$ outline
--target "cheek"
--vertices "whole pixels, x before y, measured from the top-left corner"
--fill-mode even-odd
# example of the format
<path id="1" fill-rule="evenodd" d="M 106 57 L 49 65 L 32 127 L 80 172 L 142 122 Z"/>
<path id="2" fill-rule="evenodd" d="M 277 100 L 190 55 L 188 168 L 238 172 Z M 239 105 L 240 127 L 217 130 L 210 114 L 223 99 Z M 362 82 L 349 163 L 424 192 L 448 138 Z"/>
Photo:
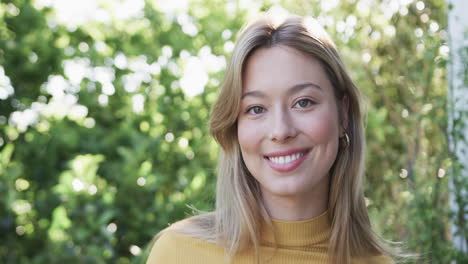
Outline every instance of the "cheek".
<path id="1" fill-rule="evenodd" d="M 252 123 L 247 120 L 240 120 L 238 123 L 238 140 L 242 151 L 244 155 L 248 152 L 251 152 L 255 150 L 257 144 L 260 139 L 259 138 L 258 127 L 254 126 Z"/>
<path id="2" fill-rule="evenodd" d="M 324 109 L 324 111 L 315 112 L 316 117 L 310 119 L 314 121 L 304 122 L 302 123 L 305 125 L 304 130 L 310 135 L 318 142 L 315 143 L 328 142 L 338 138 L 338 132 L 339 130 L 337 118 L 335 111 L 328 109 Z"/>
<path id="3" fill-rule="evenodd" d="M 254 125 L 253 122 L 249 122 L 249 119 L 244 122 L 238 122 L 238 140 L 240 147 L 242 157 L 247 168 L 252 175 L 259 175 L 255 172 L 259 165 L 258 160 L 258 154 L 260 153 L 261 149 L 260 150 L 261 134 L 258 130 L 258 125 Z"/>

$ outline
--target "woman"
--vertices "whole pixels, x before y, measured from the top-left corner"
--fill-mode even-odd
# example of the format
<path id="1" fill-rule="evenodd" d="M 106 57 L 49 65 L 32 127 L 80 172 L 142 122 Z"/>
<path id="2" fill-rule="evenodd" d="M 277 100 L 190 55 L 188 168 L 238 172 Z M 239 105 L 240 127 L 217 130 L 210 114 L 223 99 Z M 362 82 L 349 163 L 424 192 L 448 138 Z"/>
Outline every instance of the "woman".
<path id="1" fill-rule="evenodd" d="M 248 25 L 242 30 L 232 55 L 218 99 L 213 108 L 210 129 L 212 135 L 222 148 L 220 157 L 215 210 L 183 220 L 162 231 L 151 250 L 148 263 L 181 263 L 204 264 L 229 262 L 238 263 L 392 263 L 390 256 L 396 255 L 372 232 L 365 203 L 362 186 L 365 146 L 360 93 L 347 73 L 334 44 L 321 26 L 311 19 L 293 16 L 278 24 L 265 16 Z"/>

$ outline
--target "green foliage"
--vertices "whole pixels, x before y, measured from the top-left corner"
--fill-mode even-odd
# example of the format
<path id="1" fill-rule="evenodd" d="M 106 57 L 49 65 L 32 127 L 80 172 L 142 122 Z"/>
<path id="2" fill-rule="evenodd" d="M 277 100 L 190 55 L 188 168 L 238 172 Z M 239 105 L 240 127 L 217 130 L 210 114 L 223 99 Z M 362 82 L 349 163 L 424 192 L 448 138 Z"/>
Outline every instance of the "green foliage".
<path id="1" fill-rule="evenodd" d="M 224 68 L 237 32 L 246 21 L 260 12 L 276 6 L 275 1 L 190 1 L 187 7 L 167 8 L 171 1 L 146 1 L 140 12 L 131 11 L 140 1 L 133 1 L 123 12 L 116 11 L 124 1 L 96 0 L 101 10 L 96 19 L 78 21 L 71 17 L 61 18 L 57 9 L 32 0 L 0 1 L 0 61 L 5 77 L 0 73 L 0 88 L 10 85 L 15 93 L 0 101 L 0 263 L 137 263 L 141 252 L 159 230 L 191 213 L 186 204 L 192 204 L 203 211 L 213 208 L 215 173 L 218 148 L 209 136 L 208 127 L 209 112 L 222 79 Z M 451 247 L 448 180 L 457 173 L 448 150 L 446 69 L 447 59 L 446 7 L 444 0 L 433 0 L 394 6 L 391 1 L 341 1 L 337 7 L 321 1 L 284 0 L 278 3 L 289 11 L 318 18 L 335 40 L 356 83 L 368 97 L 366 196 L 369 202 L 369 211 L 375 227 L 385 238 L 403 240 L 409 251 L 420 253 L 423 257 L 418 263 L 447 263 L 455 259 L 462 261 L 465 257 Z M 203 92 L 197 94 L 194 82 L 202 83 Z M 459 188 L 466 190 L 466 185 L 458 184 Z"/>

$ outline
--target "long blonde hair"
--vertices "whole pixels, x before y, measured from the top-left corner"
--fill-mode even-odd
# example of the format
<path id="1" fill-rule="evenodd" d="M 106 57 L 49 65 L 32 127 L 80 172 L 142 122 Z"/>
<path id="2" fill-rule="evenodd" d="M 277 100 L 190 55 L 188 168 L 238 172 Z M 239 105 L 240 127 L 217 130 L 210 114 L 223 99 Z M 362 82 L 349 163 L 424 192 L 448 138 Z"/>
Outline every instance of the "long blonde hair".
<path id="1" fill-rule="evenodd" d="M 203 213 L 183 221 L 172 228 L 188 235 L 216 243 L 225 248 L 228 259 L 249 246 L 253 247 L 258 264 L 259 261 L 260 236 L 257 230 L 261 230 L 262 225 L 271 225 L 271 221 L 262 201 L 258 182 L 251 176 L 242 159 L 237 136 L 237 119 L 240 108 L 242 89 L 242 75 L 245 62 L 256 49 L 273 47 L 278 45 L 287 46 L 319 60 L 332 84 L 341 119 L 345 110 L 341 100 L 346 97 L 349 104 L 346 114 L 348 118 L 347 132 L 349 136 L 349 145 L 345 146 L 341 140 L 337 157 L 330 171 L 330 184 L 328 209 L 332 228 L 329 244 L 330 262 L 347 264 L 351 262 L 351 257 L 362 257 L 374 255 L 394 255 L 393 251 L 372 231 L 364 198 L 362 180 L 365 155 L 365 143 L 363 122 L 362 95 L 350 78 L 333 42 L 321 26 L 314 19 L 295 16 L 290 16 L 281 23 L 276 23 L 269 17 L 265 15 L 245 26 L 241 31 L 225 73 L 225 77 L 218 99 L 212 110 L 210 125 L 210 134 L 221 145 L 216 195 L 216 207 L 213 212 Z"/>

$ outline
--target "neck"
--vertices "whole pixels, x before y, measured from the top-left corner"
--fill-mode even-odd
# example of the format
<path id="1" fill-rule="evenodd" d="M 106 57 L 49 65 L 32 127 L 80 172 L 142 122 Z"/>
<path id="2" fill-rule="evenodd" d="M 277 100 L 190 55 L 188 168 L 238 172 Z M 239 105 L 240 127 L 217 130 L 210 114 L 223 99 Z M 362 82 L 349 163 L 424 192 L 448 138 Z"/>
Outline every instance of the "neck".
<path id="1" fill-rule="evenodd" d="M 275 195 L 275 194 L 262 189 L 262 196 L 264 204 L 271 218 L 274 219 L 286 221 L 300 221 L 319 216 L 327 210 L 328 206 L 328 182 L 327 180 L 325 186 L 317 186 L 316 190 L 311 190 L 305 193 L 296 194 L 287 196 Z"/>

